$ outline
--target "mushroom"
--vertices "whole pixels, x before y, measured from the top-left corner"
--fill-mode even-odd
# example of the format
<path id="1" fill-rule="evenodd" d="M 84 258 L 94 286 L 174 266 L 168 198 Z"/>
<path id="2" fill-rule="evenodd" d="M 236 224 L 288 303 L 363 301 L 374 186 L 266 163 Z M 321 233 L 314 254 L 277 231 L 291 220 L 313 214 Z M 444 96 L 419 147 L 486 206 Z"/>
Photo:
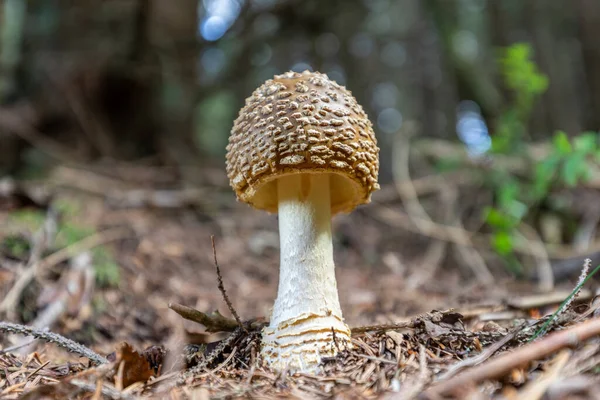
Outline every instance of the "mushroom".
<path id="1" fill-rule="evenodd" d="M 233 126 L 227 148 L 227 174 L 239 200 L 259 209 L 278 214 L 280 239 L 280 270 L 278 292 L 269 326 L 263 329 L 261 353 L 264 363 L 276 370 L 318 372 L 321 358 L 335 356 L 340 350 L 351 347 L 350 330 L 344 322 L 338 296 L 334 267 L 331 226 L 331 217 L 337 213 L 352 211 L 356 206 L 370 201 L 371 192 L 378 189 L 378 147 L 370 120 L 350 92 L 321 73 L 306 71 L 302 73 L 290 72 L 276 76 L 259 87 L 247 100 Z"/>

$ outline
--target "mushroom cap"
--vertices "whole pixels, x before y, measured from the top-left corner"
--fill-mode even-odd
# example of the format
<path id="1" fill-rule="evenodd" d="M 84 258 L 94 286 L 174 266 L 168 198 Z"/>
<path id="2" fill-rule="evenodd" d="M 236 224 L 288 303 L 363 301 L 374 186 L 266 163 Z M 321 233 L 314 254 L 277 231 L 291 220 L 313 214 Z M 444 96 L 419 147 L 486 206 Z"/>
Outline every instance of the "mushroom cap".
<path id="1" fill-rule="evenodd" d="M 266 211 L 277 212 L 278 206 L 276 179 L 285 175 L 301 173 L 330 173 L 332 214 L 351 211 L 358 205 L 370 202 L 370 194 L 379 188 L 377 181 L 379 165 L 377 141 L 370 122 L 366 114 L 349 91 L 321 73 L 305 71 L 303 73 L 289 72 L 274 77 L 263 84 L 248 98 L 233 126 L 227 148 L 226 163 L 228 178 L 239 200 Z"/>

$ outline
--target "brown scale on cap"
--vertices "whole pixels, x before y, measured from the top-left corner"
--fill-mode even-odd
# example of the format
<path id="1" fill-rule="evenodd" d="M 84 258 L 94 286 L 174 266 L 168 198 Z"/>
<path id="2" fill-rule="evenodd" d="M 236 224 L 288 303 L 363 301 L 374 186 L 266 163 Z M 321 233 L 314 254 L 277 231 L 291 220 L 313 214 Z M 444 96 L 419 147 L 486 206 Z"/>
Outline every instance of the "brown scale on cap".
<path id="1" fill-rule="evenodd" d="M 239 200 L 246 202 L 259 209 L 277 213 L 277 191 L 275 180 L 284 175 L 298 173 L 331 173 L 332 213 L 349 212 L 358 205 L 369 202 L 371 193 L 379 188 L 377 181 L 379 164 L 377 143 L 370 120 L 350 92 L 321 73 L 306 71 L 302 73 L 290 72 L 277 76 L 261 85 L 247 100 L 234 124 L 227 148 L 227 174 Z"/>

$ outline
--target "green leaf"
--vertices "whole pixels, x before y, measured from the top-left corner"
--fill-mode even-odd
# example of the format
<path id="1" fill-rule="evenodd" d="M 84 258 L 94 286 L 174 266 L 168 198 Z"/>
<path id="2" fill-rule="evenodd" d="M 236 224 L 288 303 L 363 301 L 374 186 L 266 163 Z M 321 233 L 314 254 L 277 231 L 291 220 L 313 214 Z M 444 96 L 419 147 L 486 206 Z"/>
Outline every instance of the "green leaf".
<path id="1" fill-rule="evenodd" d="M 554 136 L 553 141 L 554 147 L 558 154 L 562 155 L 566 155 L 571 153 L 572 149 L 571 145 L 569 141 L 568 137 L 564 131 L 558 131 Z"/>
<path id="2" fill-rule="evenodd" d="M 508 205 L 507 210 L 508 214 L 516 220 L 518 221 L 522 219 L 527 213 L 529 209 L 529 207 L 524 203 L 520 201 L 516 200 L 515 200 Z"/>
<path id="3" fill-rule="evenodd" d="M 450 172 L 455 171 L 462 167 L 463 164 L 461 159 L 459 158 L 441 158 L 435 165 L 436 171 L 441 173 L 444 172 Z"/>
<path id="4" fill-rule="evenodd" d="M 598 134 L 594 132 L 585 132 L 574 138 L 574 147 L 576 151 L 582 152 L 586 154 L 590 154 L 596 150 L 598 146 Z"/>
<path id="5" fill-rule="evenodd" d="M 494 233 L 492 237 L 492 245 L 495 250 L 501 255 L 507 255 L 511 253 L 513 249 L 513 240 L 510 234 L 506 231 L 500 231 Z"/>
<path id="6" fill-rule="evenodd" d="M 579 178 L 583 176 L 586 168 L 585 155 L 580 153 L 576 153 L 571 156 L 567 158 L 562 168 L 562 178 L 566 185 L 572 187 L 576 185 Z"/>
<path id="7" fill-rule="evenodd" d="M 498 196 L 498 202 L 501 208 L 508 209 L 513 202 L 517 200 L 518 196 L 521 192 L 519 183 L 512 177 L 504 183 L 499 189 Z"/>
<path id="8" fill-rule="evenodd" d="M 104 247 L 98 247 L 93 251 L 94 259 L 94 268 L 97 284 L 101 287 L 117 287 L 120 281 L 120 268 L 111 255 Z"/>
<path id="9" fill-rule="evenodd" d="M 505 215 L 500 211 L 496 208 L 488 207 L 485 211 L 485 219 L 486 223 L 493 227 L 503 229 L 509 228 L 511 224 L 506 215 Z"/>
<path id="10" fill-rule="evenodd" d="M 531 194 L 534 199 L 539 199 L 545 197 L 552 184 L 553 180 L 561 161 L 561 156 L 555 153 L 554 153 L 542 161 L 538 162 L 535 166 L 533 189 Z"/>

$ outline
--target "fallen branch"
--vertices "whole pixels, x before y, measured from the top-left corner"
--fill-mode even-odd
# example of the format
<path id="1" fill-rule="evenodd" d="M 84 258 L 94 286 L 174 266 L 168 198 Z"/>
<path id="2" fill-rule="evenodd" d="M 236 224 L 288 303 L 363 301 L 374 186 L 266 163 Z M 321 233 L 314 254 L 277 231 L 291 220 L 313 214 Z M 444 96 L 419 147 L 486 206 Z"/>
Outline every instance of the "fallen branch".
<path id="1" fill-rule="evenodd" d="M 403 329 L 407 329 L 414 328 L 415 324 L 413 320 L 409 321 L 387 324 L 372 325 L 366 326 L 362 326 L 354 328 L 351 328 L 351 334 L 353 335 L 368 332 L 381 331 Z"/>
<path id="2" fill-rule="evenodd" d="M 48 331 L 34 328 L 23 325 L 0 321 L 0 331 L 8 333 L 32 336 L 50 343 L 53 343 L 60 347 L 64 348 L 70 352 L 78 354 L 87 358 L 95 364 L 99 365 L 108 363 L 110 361 L 96 353 L 90 349 L 76 342 L 61 335 Z"/>
<path id="3" fill-rule="evenodd" d="M 216 310 L 210 314 L 206 314 L 196 309 L 175 303 L 170 303 L 169 308 L 176 312 L 182 317 L 188 320 L 204 325 L 207 332 L 233 332 L 239 325 L 237 321 L 226 317 Z"/>
<path id="4" fill-rule="evenodd" d="M 429 398 L 437 398 L 477 383 L 490 379 L 502 377 L 513 369 L 535 360 L 541 359 L 563 348 L 577 345 L 595 336 L 600 335 L 600 318 L 595 318 L 565 330 L 554 333 L 541 340 L 526 345 L 514 351 L 505 353 L 484 364 L 471 369 L 448 380 L 436 384 L 424 393 Z"/>

